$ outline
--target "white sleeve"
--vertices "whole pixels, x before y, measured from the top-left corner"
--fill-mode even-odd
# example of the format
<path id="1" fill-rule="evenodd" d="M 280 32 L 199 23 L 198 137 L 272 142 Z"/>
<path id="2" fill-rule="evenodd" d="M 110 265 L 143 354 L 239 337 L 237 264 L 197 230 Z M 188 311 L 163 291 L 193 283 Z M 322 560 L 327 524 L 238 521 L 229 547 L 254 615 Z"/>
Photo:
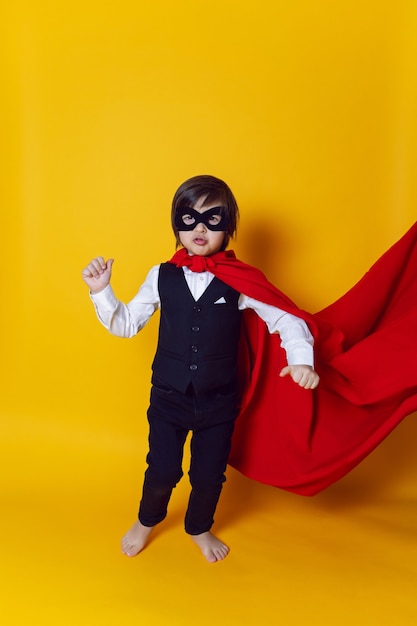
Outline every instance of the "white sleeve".
<path id="1" fill-rule="evenodd" d="M 99 320 L 105 327 L 110 332 L 115 335 L 121 337 L 129 338 L 137 334 L 145 325 L 153 314 L 160 306 L 160 301 L 158 289 L 159 265 L 153 267 L 148 274 L 145 281 L 140 288 L 136 296 L 127 304 L 125 304 L 117 299 L 110 284 L 101 292 L 94 294 L 90 294 L 91 299 L 95 307 L 96 313 Z"/>
<path id="2" fill-rule="evenodd" d="M 314 341 L 313 337 L 308 328 L 307 324 L 301 319 L 278 308 L 258 301 L 245 295 L 241 294 L 239 301 L 239 309 L 242 310 L 249 308 L 255 311 L 257 314 L 266 324 L 270 333 L 277 333 L 280 335 L 281 345 L 286 352 L 288 365 L 307 365 L 314 366 L 314 354 L 313 349 Z"/>

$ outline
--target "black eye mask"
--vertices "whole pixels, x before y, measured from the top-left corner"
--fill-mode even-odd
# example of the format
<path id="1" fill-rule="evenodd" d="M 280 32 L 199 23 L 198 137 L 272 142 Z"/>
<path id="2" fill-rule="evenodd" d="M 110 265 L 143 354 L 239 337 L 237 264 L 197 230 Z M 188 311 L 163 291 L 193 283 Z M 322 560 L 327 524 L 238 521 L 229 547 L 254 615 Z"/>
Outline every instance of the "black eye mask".
<path id="1" fill-rule="evenodd" d="M 224 207 L 218 206 L 209 209 L 201 213 L 189 207 L 180 207 L 177 211 L 175 217 L 175 225 L 178 231 L 189 231 L 194 229 L 198 223 L 203 223 L 210 231 L 227 231 L 228 221 L 224 213 Z M 218 216 L 221 219 L 218 221 Z"/>

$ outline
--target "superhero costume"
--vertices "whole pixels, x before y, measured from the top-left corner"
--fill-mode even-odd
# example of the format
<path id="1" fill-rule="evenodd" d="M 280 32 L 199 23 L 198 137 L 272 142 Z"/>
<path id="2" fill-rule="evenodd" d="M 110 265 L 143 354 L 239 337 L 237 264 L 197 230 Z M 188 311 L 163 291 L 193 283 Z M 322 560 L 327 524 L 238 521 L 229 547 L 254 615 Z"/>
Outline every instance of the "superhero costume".
<path id="1" fill-rule="evenodd" d="M 187 265 L 194 271 L 209 271 L 239 292 L 298 316 L 306 321 L 315 339 L 316 369 L 321 378 L 319 386 L 314 392 L 303 390 L 288 377 L 280 378 L 278 373 L 287 363 L 278 335 L 270 335 L 264 323 L 251 311 L 244 311 L 239 363 L 242 392 L 242 404 L 236 424 L 229 464 L 250 478 L 302 495 L 313 495 L 340 479 L 360 462 L 396 427 L 403 418 L 417 409 L 417 223 L 380 258 L 356 285 L 334 303 L 317 313 L 311 314 L 298 308 L 290 299 L 271 284 L 259 270 L 238 260 L 232 251 L 219 252 L 209 257 L 190 256 L 185 249 L 179 250 L 169 261 L 178 266 Z"/>

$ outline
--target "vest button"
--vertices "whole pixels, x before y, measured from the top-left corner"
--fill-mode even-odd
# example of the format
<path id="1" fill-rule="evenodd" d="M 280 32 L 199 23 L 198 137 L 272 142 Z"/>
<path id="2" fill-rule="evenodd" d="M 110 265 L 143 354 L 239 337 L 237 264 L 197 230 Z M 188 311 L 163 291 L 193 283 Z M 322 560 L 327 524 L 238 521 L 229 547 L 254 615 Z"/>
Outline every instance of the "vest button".
<path id="1" fill-rule="evenodd" d="M 193 307 L 194 311 L 199 312 L 201 312 L 201 306 L 197 305 Z"/>
<path id="2" fill-rule="evenodd" d="M 192 326 L 192 330 L 193 332 L 197 332 L 201 329 L 197 326 Z"/>
<path id="3" fill-rule="evenodd" d="M 198 351 L 198 346 L 194 345 L 192 345 L 191 348 L 192 352 L 197 353 Z"/>
<path id="4" fill-rule="evenodd" d="M 190 370 L 192 371 L 196 371 L 198 368 L 199 367 L 195 364 L 191 364 L 189 367 Z"/>

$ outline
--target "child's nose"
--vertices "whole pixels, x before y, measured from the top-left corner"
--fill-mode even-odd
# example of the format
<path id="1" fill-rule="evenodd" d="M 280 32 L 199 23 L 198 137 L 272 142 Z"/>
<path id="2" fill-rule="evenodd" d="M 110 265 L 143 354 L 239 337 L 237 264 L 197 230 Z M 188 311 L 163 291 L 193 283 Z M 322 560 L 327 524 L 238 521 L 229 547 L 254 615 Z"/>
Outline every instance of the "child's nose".
<path id="1" fill-rule="evenodd" d="M 198 222 L 195 227 L 195 230 L 198 230 L 204 232 L 206 228 L 205 224 L 202 222 Z"/>

